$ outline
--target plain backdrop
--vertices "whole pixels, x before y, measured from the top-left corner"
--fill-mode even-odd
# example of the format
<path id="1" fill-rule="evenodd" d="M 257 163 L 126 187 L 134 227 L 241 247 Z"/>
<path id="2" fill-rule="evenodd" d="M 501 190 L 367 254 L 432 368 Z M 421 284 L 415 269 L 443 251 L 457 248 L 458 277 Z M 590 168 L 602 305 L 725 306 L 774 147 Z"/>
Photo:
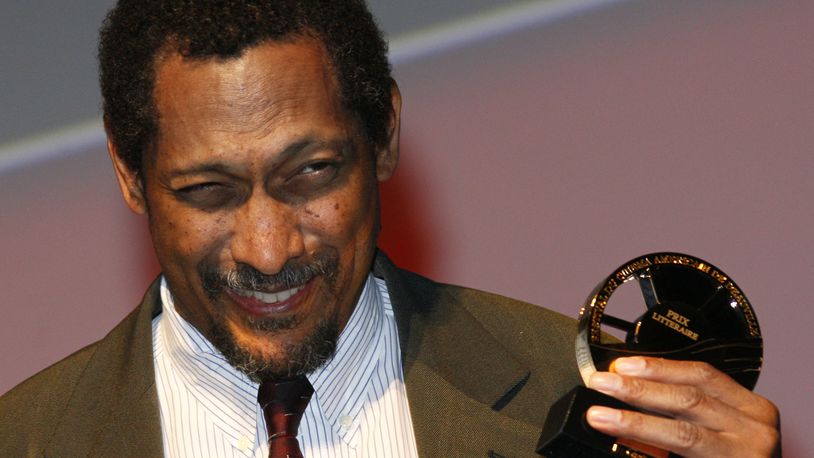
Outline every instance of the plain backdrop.
<path id="1" fill-rule="evenodd" d="M 753 303 L 765 338 L 765 365 L 756 390 L 781 406 L 786 457 L 813 455 L 814 443 L 809 433 L 814 403 L 811 284 L 814 280 L 813 206 L 814 82 L 814 1 L 693 1 L 628 1 L 508 30 L 420 54 L 401 54 L 394 67 L 404 97 L 402 161 L 394 179 L 383 186 L 384 228 L 382 246 L 398 263 L 440 280 L 472 286 L 527 300 L 575 316 L 589 290 L 619 265 L 636 255 L 663 250 L 686 252 L 711 261 L 735 279 Z M 128 213 L 120 198 L 98 131 L 96 141 L 63 145 L 66 153 L 47 161 L 0 171 L 0 368 L 0 393 L 29 375 L 103 335 L 135 305 L 157 270 L 143 220 Z"/>

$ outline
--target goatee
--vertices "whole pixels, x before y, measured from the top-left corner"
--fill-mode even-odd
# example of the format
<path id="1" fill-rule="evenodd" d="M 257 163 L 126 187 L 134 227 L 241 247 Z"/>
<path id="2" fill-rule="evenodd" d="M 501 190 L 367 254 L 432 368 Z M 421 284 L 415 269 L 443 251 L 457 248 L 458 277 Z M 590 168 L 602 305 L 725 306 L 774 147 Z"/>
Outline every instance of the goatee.
<path id="1" fill-rule="evenodd" d="M 326 363 L 334 354 L 339 334 L 338 316 L 334 315 L 324 317 L 304 340 L 297 342 L 286 342 L 274 358 L 261 356 L 239 345 L 234 335 L 227 327 L 223 318 L 216 319 L 209 338 L 230 364 L 257 383 L 267 380 L 287 379 L 312 372 Z M 241 264 L 232 270 L 221 270 L 210 264 L 200 264 L 198 269 L 203 285 L 213 303 L 218 305 L 225 290 L 241 290 L 269 292 L 301 287 L 317 277 L 323 279 L 332 297 L 327 300 L 337 300 L 335 281 L 338 271 L 338 257 L 328 254 L 316 256 L 307 262 L 290 261 L 276 274 L 266 275 L 247 265 Z M 302 317 L 294 315 L 280 318 L 258 318 L 246 317 L 244 325 L 259 333 L 267 333 L 271 339 L 275 334 L 296 328 L 302 322 Z"/>

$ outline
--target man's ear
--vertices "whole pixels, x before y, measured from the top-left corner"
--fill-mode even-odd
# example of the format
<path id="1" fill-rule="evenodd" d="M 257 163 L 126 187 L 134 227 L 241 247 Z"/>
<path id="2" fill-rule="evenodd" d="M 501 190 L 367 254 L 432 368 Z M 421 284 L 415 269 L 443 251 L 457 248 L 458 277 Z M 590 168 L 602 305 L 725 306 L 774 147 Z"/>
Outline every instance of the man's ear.
<path id="1" fill-rule="evenodd" d="M 143 179 L 139 173 L 130 169 L 122 159 L 118 153 L 117 148 L 108 133 L 107 145 L 108 153 L 112 161 L 121 192 L 126 203 L 133 212 L 139 214 L 146 214 L 147 208 L 144 190 Z"/>
<path id="2" fill-rule="evenodd" d="M 391 88 L 391 103 L 392 109 L 390 116 L 388 127 L 388 141 L 376 151 L 376 173 L 378 181 L 384 181 L 390 178 L 394 172 L 398 163 L 399 153 L 400 118 L 401 106 L 402 102 L 400 92 L 396 82 L 393 80 Z"/>

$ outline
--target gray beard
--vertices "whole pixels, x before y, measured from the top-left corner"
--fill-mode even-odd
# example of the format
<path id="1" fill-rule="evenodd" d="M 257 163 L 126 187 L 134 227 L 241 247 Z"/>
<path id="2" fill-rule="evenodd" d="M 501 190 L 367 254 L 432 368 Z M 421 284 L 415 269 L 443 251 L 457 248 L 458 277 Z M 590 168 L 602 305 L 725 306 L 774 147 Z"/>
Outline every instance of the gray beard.
<path id="1" fill-rule="evenodd" d="M 211 335 L 212 344 L 220 351 L 231 365 L 248 376 L 252 380 L 259 383 L 265 380 L 276 380 L 292 378 L 312 372 L 326 363 L 335 353 L 339 333 L 338 318 L 335 314 L 321 320 L 310 334 L 301 342 L 287 344 L 282 350 L 282 356 L 274 360 L 262 358 L 239 346 L 235 338 L 226 327 L 222 318 L 215 320 Z M 338 271 L 338 255 L 333 251 L 316 254 L 315 258 L 304 262 L 287 262 L 278 274 L 266 275 L 247 265 L 240 265 L 233 270 L 219 271 L 216 266 L 202 263 L 197 268 L 205 289 L 213 302 L 217 303 L 220 294 L 227 288 L 235 290 L 268 290 L 301 286 L 320 274 L 329 286 L 333 295 L 333 300 L 337 300 L 335 281 Z M 300 318 L 296 316 L 281 318 L 246 318 L 246 324 L 253 330 L 273 336 L 281 331 L 293 329 L 300 325 Z"/>
<path id="2" fill-rule="evenodd" d="M 337 321 L 329 317 L 319 322 L 314 330 L 303 341 L 286 345 L 283 349 L 283 356 L 277 359 L 264 359 L 239 346 L 234 337 L 220 320 L 211 332 L 212 343 L 223 355 L 229 364 L 246 375 L 254 382 L 261 383 L 266 380 L 283 380 L 310 373 L 323 366 L 334 355 L 339 333 Z M 252 324 L 256 329 L 266 331 L 273 335 L 274 330 L 289 329 L 297 325 L 296 317 L 282 319 L 264 320 Z"/>

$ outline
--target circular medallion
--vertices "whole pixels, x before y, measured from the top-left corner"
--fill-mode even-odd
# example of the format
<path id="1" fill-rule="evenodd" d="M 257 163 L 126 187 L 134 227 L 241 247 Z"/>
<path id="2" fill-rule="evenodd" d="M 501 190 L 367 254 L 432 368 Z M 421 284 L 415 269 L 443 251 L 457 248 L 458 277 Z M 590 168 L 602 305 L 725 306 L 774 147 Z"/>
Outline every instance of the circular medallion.
<path id="1" fill-rule="evenodd" d="M 705 361 L 729 375 L 745 387 L 752 389 L 756 383 L 762 364 L 762 339 L 756 316 L 746 297 L 734 281 L 713 265 L 692 256 L 676 253 L 655 253 L 636 258 L 622 265 L 594 289 L 580 311 L 579 330 L 576 341 L 577 361 L 585 384 L 593 372 L 607 370 L 613 360 L 619 357 L 636 355 L 651 356 L 680 360 Z M 607 309 L 611 296 L 627 283 L 640 291 L 642 304 L 630 318 L 611 315 Z M 615 341 L 606 331 L 622 335 L 623 342 Z"/>

